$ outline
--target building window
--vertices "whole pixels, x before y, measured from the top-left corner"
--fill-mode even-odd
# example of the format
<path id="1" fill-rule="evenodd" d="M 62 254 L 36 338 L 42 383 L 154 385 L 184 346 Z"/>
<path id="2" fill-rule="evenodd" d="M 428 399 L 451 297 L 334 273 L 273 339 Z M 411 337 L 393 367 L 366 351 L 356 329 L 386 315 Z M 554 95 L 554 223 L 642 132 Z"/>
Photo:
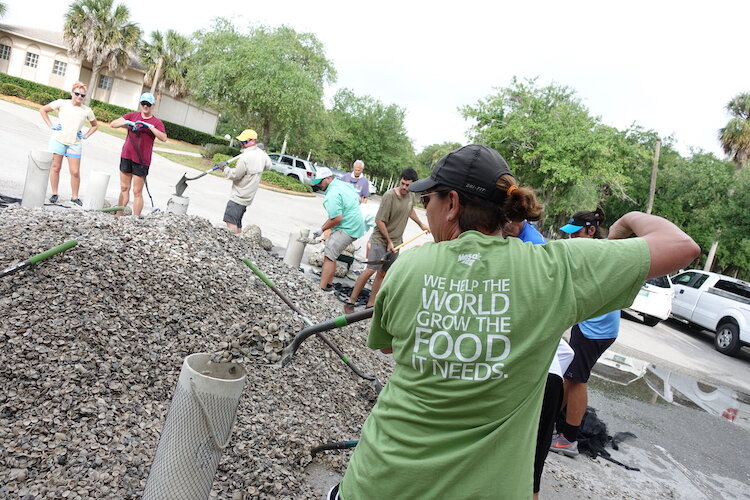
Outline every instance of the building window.
<path id="1" fill-rule="evenodd" d="M 55 60 L 52 72 L 53 74 L 61 76 L 64 76 L 66 72 L 67 64 L 66 62 Z"/>
<path id="2" fill-rule="evenodd" d="M 35 69 L 38 65 L 39 55 L 37 54 L 31 53 L 27 53 L 25 61 L 25 65 L 30 67 Z"/>
<path id="3" fill-rule="evenodd" d="M 101 75 L 99 79 L 98 86 L 98 88 L 105 90 L 110 90 L 112 89 L 113 79 L 112 77 Z"/>
<path id="4" fill-rule="evenodd" d="M 5 60 L 9 60 L 11 48 L 9 46 L 0 44 L 0 59 Z"/>

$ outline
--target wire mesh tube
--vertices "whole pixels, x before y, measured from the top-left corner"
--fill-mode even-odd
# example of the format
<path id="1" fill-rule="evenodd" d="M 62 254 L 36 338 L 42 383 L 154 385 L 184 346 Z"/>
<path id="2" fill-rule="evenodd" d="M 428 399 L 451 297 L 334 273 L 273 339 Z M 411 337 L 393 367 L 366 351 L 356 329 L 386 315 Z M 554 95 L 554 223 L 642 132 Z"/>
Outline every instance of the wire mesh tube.
<path id="1" fill-rule="evenodd" d="M 53 154 L 51 152 L 35 150 L 30 152 L 28 157 L 26 178 L 25 179 L 21 205 L 27 208 L 39 207 L 44 205 Z"/>
<path id="2" fill-rule="evenodd" d="M 147 500 L 178 499 L 203 499 L 208 498 L 223 449 L 229 442 L 246 376 L 244 368 L 240 365 L 232 363 L 212 363 L 210 354 L 198 353 L 185 358 L 149 475 L 143 497 Z"/>

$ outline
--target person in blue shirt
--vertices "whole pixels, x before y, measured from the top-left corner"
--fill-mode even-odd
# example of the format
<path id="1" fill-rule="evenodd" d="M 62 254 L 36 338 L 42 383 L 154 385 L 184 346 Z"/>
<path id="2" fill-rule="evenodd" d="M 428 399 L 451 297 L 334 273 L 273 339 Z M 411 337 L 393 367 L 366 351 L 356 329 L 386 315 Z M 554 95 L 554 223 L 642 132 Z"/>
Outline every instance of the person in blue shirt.
<path id="1" fill-rule="evenodd" d="M 503 235 L 506 237 L 515 237 L 525 242 L 530 242 L 534 244 L 542 244 L 547 243 L 545 239 L 537 229 L 528 221 L 524 220 L 519 222 L 508 222 L 503 227 Z"/>
<path id="2" fill-rule="evenodd" d="M 566 410 L 565 423 L 558 423 L 557 433 L 553 438 L 550 450 L 572 457 L 578 456 L 578 433 L 588 402 L 587 383 L 593 367 L 599 358 L 615 341 L 619 332 L 621 311 L 616 310 L 600 316 L 588 319 L 573 326 L 571 330 L 570 345 L 574 352 L 574 359 L 564 373 L 564 387 L 563 406 Z M 602 239 L 601 224 L 604 220 L 604 212 L 600 207 L 593 211 L 580 211 L 575 213 L 568 224 L 559 229 L 571 238 L 581 238 Z"/>

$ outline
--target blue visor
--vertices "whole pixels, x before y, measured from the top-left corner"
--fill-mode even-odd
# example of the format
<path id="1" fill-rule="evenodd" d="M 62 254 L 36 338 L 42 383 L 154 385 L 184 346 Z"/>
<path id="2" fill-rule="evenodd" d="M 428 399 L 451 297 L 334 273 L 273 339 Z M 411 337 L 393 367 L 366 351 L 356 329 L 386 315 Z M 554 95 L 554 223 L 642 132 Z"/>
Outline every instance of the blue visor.
<path id="1" fill-rule="evenodd" d="M 578 231 L 584 227 L 585 226 L 579 226 L 571 224 L 568 224 L 560 228 L 560 231 L 570 234 L 574 233 Z"/>

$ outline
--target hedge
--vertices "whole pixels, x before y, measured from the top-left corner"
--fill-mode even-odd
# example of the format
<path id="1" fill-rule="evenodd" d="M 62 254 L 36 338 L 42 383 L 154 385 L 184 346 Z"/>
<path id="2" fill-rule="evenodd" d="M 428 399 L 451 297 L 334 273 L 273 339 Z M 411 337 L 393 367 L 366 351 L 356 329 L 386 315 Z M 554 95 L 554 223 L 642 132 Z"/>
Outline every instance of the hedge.
<path id="1" fill-rule="evenodd" d="M 93 106 L 92 109 L 93 112 L 97 121 L 106 122 L 111 122 L 121 116 L 120 114 L 116 114 L 106 110 L 98 106 Z"/>
<path id="2" fill-rule="evenodd" d="M 4 73 L 0 73 L 0 84 L 12 84 L 22 88 L 27 95 L 27 99 L 40 104 L 46 104 L 57 99 L 70 99 L 70 92 L 58 88 L 45 85 L 9 75 Z M 167 136 L 173 139 L 184 141 L 196 145 L 201 145 L 209 143 L 226 145 L 230 143 L 221 136 L 198 131 L 178 124 L 162 120 L 165 126 Z M 92 99 L 89 104 L 92 109 L 97 109 L 114 114 L 114 119 L 134 110 Z M 45 94 L 50 98 L 44 102 L 30 98 L 33 95 L 38 98 Z M 13 94 L 5 94 L 0 86 L 0 93 L 7 95 Z M 101 121 L 110 121 L 101 116 Z"/>
<path id="3" fill-rule="evenodd" d="M 284 189 L 299 192 L 312 192 L 311 186 L 302 183 L 291 177 L 286 176 L 276 171 L 264 171 L 261 177 L 263 181 L 273 184 Z"/>
<path id="4" fill-rule="evenodd" d="M 0 83 L 0 93 L 10 96 L 21 97 L 25 97 L 25 92 L 24 88 L 18 85 L 11 83 Z"/>
<path id="5" fill-rule="evenodd" d="M 35 91 L 29 93 L 26 97 L 26 99 L 35 103 L 45 105 L 57 99 L 57 98 L 48 93 Z"/>
<path id="6" fill-rule="evenodd" d="M 239 148 L 230 147 L 230 146 L 222 144 L 216 144 L 210 143 L 204 145 L 201 151 L 201 155 L 206 158 L 212 158 L 217 154 L 228 155 L 232 157 L 236 156 L 241 153 Z"/>

